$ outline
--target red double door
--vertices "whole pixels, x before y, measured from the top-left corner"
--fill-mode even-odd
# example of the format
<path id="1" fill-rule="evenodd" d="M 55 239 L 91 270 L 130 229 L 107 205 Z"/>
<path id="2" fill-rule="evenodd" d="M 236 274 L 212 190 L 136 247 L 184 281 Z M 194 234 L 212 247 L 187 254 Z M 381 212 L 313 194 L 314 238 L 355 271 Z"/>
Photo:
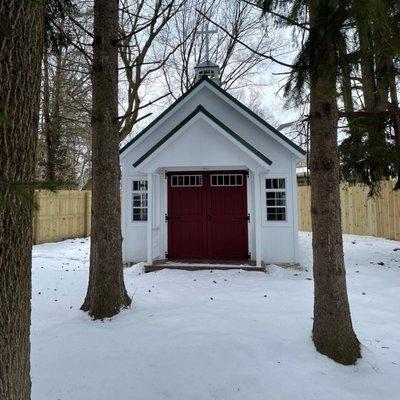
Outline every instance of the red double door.
<path id="1" fill-rule="evenodd" d="M 171 172 L 167 174 L 168 184 L 168 259 L 206 259 L 215 260 L 248 259 L 248 222 L 247 199 L 247 171 L 226 171 L 196 172 Z"/>

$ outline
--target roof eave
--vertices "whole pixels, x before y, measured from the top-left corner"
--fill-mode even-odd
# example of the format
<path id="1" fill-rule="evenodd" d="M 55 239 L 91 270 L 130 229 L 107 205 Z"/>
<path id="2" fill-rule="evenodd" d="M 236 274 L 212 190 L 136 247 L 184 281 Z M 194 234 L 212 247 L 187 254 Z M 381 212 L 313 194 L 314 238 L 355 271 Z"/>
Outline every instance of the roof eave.
<path id="1" fill-rule="evenodd" d="M 206 81 L 214 88 L 220 93 L 225 96 L 240 108 L 247 113 L 253 118 L 266 128 L 273 132 L 277 136 L 285 142 L 292 148 L 289 149 L 293 152 L 297 153 L 298 157 L 301 158 L 307 153 L 292 141 L 262 118 L 230 94 L 210 79 L 207 78 Z"/>
<path id="2" fill-rule="evenodd" d="M 138 168 L 144 162 L 176 133 L 195 117 L 198 113 L 202 113 L 226 132 L 255 156 L 264 163 L 269 166 L 273 163 L 271 160 L 242 138 L 236 133 L 219 120 L 213 115 L 209 112 L 201 105 L 200 105 L 173 129 L 137 160 L 133 164 L 133 168 Z"/>
<path id="3" fill-rule="evenodd" d="M 203 76 L 186 92 L 180 97 L 157 117 L 151 122 L 141 131 L 136 135 L 127 143 L 119 150 L 119 154 L 121 155 L 136 142 L 147 132 L 163 119 L 167 114 L 175 108 L 197 88 L 199 87 L 201 83 L 208 80 L 207 76 Z"/>

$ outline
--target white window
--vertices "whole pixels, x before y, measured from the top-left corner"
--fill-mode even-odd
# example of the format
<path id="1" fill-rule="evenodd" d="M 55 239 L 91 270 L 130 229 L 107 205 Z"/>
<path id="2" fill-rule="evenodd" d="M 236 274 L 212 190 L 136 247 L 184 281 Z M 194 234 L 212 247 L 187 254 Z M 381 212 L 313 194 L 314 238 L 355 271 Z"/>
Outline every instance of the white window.
<path id="1" fill-rule="evenodd" d="M 174 187 L 198 187 L 202 186 L 203 182 L 202 179 L 202 175 L 172 175 L 171 178 L 171 186 Z"/>
<path id="2" fill-rule="evenodd" d="M 148 184 L 147 180 L 133 180 L 132 185 L 132 221 L 147 221 L 148 205 Z"/>
<path id="3" fill-rule="evenodd" d="M 243 175 L 241 174 L 211 174 L 211 186 L 243 186 Z"/>
<path id="4" fill-rule="evenodd" d="M 274 178 L 265 180 L 266 202 L 266 212 L 268 221 L 286 221 L 286 183 L 284 178 Z"/>

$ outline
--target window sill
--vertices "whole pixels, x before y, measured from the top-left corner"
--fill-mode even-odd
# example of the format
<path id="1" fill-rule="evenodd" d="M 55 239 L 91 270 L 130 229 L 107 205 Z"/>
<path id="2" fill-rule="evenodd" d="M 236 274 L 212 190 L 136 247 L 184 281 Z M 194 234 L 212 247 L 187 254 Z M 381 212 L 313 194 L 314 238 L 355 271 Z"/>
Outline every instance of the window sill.
<path id="1" fill-rule="evenodd" d="M 289 228 L 293 227 L 293 224 L 287 221 L 280 221 L 282 222 L 274 221 L 264 221 L 262 225 L 264 227 L 274 227 Z"/>

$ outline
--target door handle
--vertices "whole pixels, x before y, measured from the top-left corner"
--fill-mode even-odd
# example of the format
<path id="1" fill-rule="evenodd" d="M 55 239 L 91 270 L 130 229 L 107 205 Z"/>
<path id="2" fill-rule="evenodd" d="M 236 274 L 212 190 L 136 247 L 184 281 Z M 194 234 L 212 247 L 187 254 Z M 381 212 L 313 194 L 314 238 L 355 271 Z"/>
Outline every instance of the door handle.
<path id="1" fill-rule="evenodd" d="M 207 215 L 207 220 L 211 220 L 211 215 Z"/>

